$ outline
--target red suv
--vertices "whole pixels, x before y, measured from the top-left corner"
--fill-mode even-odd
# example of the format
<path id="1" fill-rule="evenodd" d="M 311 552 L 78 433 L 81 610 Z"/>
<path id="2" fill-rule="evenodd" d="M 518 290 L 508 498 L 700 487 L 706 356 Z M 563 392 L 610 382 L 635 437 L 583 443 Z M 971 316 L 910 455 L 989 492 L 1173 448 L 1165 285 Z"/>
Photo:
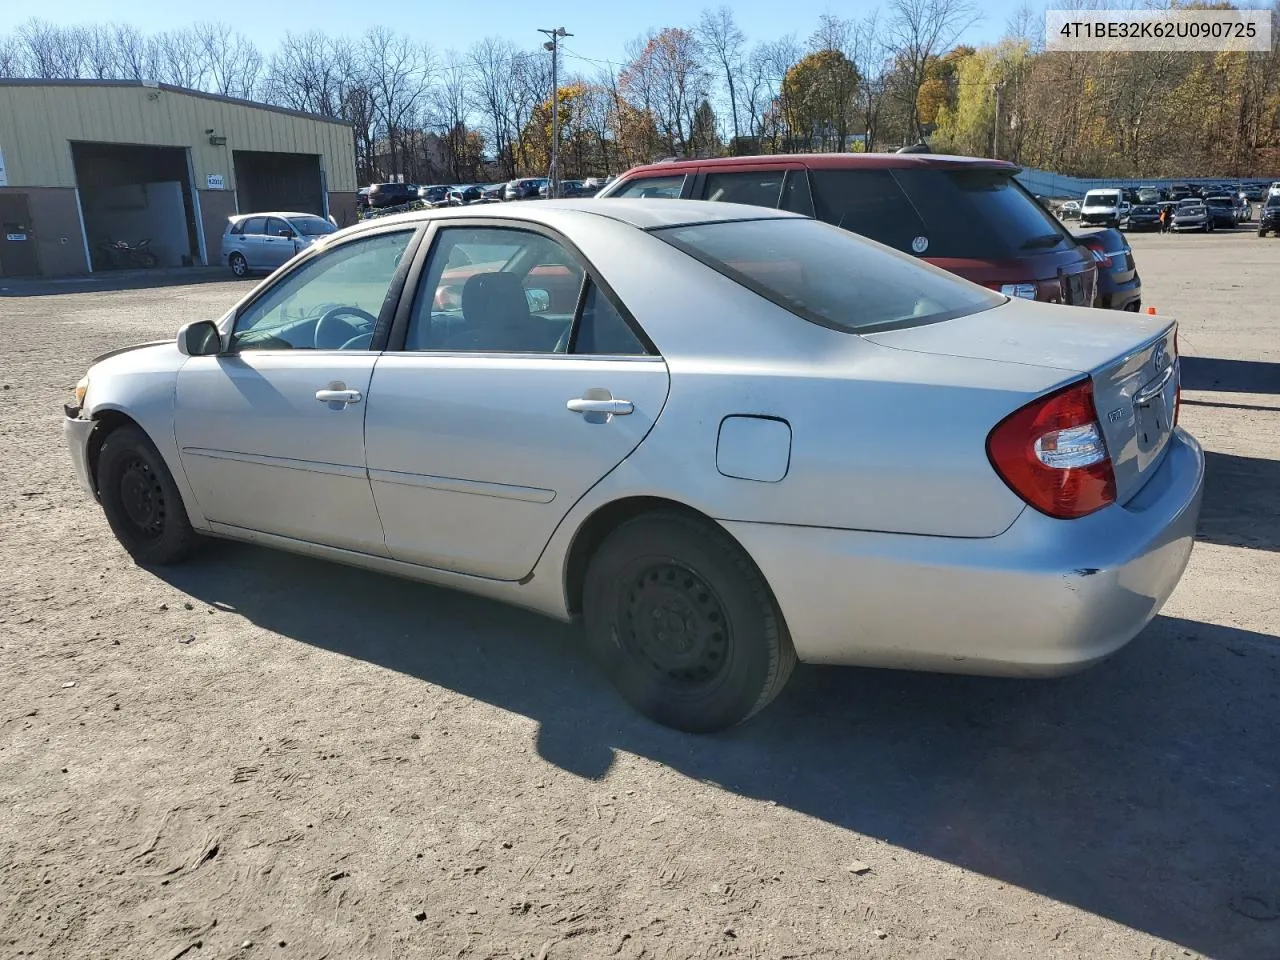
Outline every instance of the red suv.
<path id="1" fill-rule="evenodd" d="M 653 197 L 716 200 L 784 209 L 813 216 L 920 258 L 1006 295 L 1074 305 L 1092 306 L 1096 288 L 1095 258 L 1013 177 L 1021 168 L 1004 161 L 925 154 L 815 154 L 672 161 L 633 168 L 603 190 L 598 197 Z"/>

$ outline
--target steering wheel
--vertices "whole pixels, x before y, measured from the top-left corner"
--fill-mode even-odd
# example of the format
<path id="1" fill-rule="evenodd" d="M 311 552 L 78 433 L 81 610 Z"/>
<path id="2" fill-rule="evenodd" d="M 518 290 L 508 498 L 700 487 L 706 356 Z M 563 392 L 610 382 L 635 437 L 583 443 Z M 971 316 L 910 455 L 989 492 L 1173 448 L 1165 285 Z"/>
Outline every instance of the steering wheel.
<path id="1" fill-rule="evenodd" d="M 326 311 L 316 323 L 313 339 L 315 349 L 356 349 L 352 345 L 367 337 L 371 344 L 373 331 L 378 319 L 363 309 L 352 306 L 339 306 Z M 351 322 L 344 317 L 354 317 L 359 323 Z M 354 332 L 356 337 L 350 336 Z"/>

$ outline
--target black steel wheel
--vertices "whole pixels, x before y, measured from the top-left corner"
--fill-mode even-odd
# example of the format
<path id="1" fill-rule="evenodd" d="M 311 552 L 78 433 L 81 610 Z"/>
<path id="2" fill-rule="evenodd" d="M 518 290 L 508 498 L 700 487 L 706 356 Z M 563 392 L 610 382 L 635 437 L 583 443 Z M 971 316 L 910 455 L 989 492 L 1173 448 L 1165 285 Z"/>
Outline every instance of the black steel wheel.
<path id="1" fill-rule="evenodd" d="M 678 513 L 649 513 L 623 524 L 604 541 L 589 564 L 584 587 L 583 610 L 588 640 L 610 681 L 636 709 L 661 724 L 690 732 L 713 732 L 741 723 L 765 707 L 781 691 L 795 664 L 795 652 L 771 591 L 751 559 L 723 529 L 708 521 Z"/>
<path id="2" fill-rule="evenodd" d="M 180 562 L 189 554 L 195 539 L 180 493 L 161 455 L 142 430 L 133 426 L 123 426 L 111 432 L 103 441 L 98 460 L 96 482 L 104 512 L 115 536 L 136 561 L 144 565 L 165 565 Z"/>

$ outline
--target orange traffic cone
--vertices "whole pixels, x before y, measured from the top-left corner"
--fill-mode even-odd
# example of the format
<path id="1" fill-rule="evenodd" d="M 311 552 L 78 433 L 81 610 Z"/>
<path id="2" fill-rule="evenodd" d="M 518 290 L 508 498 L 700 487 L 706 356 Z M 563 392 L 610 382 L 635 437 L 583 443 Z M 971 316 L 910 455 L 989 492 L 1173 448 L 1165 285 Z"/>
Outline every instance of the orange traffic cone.
<path id="1" fill-rule="evenodd" d="M 1156 315 L 1157 313 L 1155 306 L 1148 306 L 1146 309 L 1146 313 L 1149 315 Z"/>

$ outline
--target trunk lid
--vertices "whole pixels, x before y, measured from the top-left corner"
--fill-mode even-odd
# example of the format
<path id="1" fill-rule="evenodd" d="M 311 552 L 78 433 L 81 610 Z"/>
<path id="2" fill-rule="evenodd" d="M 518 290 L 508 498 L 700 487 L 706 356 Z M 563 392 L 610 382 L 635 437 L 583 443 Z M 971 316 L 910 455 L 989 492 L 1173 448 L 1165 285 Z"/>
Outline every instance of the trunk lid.
<path id="1" fill-rule="evenodd" d="M 1012 301 L 988 311 L 935 324 L 864 334 L 865 338 L 887 347 L 924 353 L 1044 367 L 1063 371 L 1063 384 L 1077 375 L 1088 375 L 1092 380 L 1097 414 L 1115 471 L 1118 502 L 1123 503 L 1137 493 L 1160 461 L 1172 433 L 1179 376 L 1174 341 L 1176 323 L 1164 317 L 1047 305 L 1026 301 Z"/>

